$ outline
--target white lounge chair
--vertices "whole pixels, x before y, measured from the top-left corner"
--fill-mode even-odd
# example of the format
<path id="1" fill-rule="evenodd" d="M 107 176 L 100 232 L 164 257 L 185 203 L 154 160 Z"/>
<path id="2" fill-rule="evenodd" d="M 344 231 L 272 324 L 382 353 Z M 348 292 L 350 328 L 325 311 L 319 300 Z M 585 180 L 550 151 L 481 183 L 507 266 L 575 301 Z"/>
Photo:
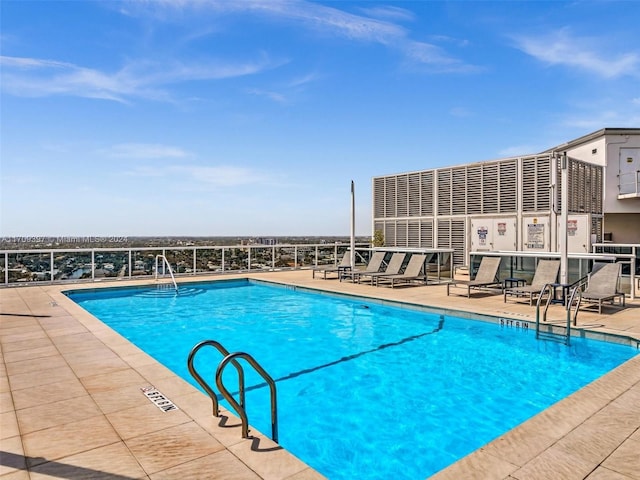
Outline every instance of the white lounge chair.
<path id="1" fill-rule="evenodd" d="M 347 270 L 341 274 L 340 278 L 341 282 L 344 279 L 350 279 L 354 282 L 358 281 L 361 274 L 375 273 L 379 272 L 386 254 L 387 252 L 378 251 L 374 252 L 364 270 Z"/>
<path id="2" fill-rule="evenodd" d="M 450 296 L 450 287 L 461 287 L 466 289 L 466 296 L 470 298 L 472 289 L 486 289 L 497 286 L 501 286 L 501 284 L 497 278 L 497 274 L 501 259 L 500 257 L 485 256 L 482 259 L 476 275 L 473 280 L 455 280 L 451 283 L 447 283 L 447 295 Z"/>
<path id="3" fill-rule="evenodd" d="M 375 285 L 378 286 L 381 284 L 390 283 L 392 288 L 395 286 L 396 282 L 401 283 L 409 283 L 417 280 L 424 283 L 427 278 L 423 272 L 426 258 L 425 254 L 413 254 L 410 259 L 403 273 L 397 274 L 384 274 L 375 277 Z"/>
<path id="4" fill-rule="evenodd" d="M 617 263 L 607 263 L 589 275 L 587 288 L 582 292 L 582 302 L 598 305 L 598 313 L 602 314 L 602 306 L 604 302 L 610 302 L 615 305 L 615 299 L 617 298 L 621 307 L 625 307 L 625 294 L 618 291 L 618 286 L 621 269 L 621 264 Z"/>
<path id="5" fill-rule="evenodd" d="M 380 272 L 376 272 L 366 273 L 362 272 L 358 277 L 357 282 L 361 283 L 363 279 L 369 278 L 372 284 L 374 284 L 376 277 L 383 275 L 396 274 L 400 273 L 401 268 L 404 262 L 406 255 L 405 253 L 401 253 L 395 252 L 392 256 L 385 270 Z"/>
<path id="6" fill-rule="evenodd" d="M 537 297 L 546 284 L 556 283 L 556 281 L 560 266 L 560 260 L 547 260 L 541 259 L 537 264 L 534 276 L 530 284 L 511 288 L 504 290 L 504 302 L 506 303 L 508 295 L 515 299 L 522 297 L 527 297 L 531 306 Z"/>
<path id="7" fill-rule="evenodd" d="M 351 264 L 350 251 L 346 251 L 339 265 L 335 265 L 331 264 L 327 265 L 319 265 L 312 268 L 312 278 L 315 278 L 315 273 L 323 273 L 323 277 L 326 281 L 328 275 L 326 274 L 335 273 L 339 276 L 341 271 L 345 271 L 351 269 Z"/>

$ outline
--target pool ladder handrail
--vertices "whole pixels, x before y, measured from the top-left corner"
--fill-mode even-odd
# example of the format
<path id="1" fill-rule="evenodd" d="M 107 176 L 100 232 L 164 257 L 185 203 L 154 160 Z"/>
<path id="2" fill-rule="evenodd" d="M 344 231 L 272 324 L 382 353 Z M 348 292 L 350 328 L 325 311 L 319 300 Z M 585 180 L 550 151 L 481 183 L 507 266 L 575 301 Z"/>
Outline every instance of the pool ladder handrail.
<path id="1" fill-rule="evenodd" d="M 217 396 L 213 390 L 197 371 L 194 365 L 194 361 L 196 353 L 206 346 L 211 346 L 215 348 L 225 357 L 229 355 L 229 351 L 219 342 L 214 340 L 205 340 L 195 345 L 192 349 L 188 357 L 187 364 L 189 372 L 211 398 L 212 404 L 213 415 L 219 418 L 219 404 Z M 244 408 L 245 403 L 244 372 L 241 366 L 236 360 L 232 362 L 238 373 L 239 385 L 238 389 L 240 401 L 240 405 Z"/>
<path id="2" fill-rule="evenodd" d="M 176 293 L 178 292 L 178 288 L 172 268 L 168 260 L 165 255 L 159 254 L 155 258 L 155 277 L 156 283 L 158 280 L 158 260 L 161 259 L 162 261 L 162 265 L 167 267 Z M 164 277 L 164 271 L 163 274 Z"/>
<path id="3" fill-rule="evenodd" d="M 577 317 L 582 296 L 581 283 L 574 285 L 571 291 L 569 298 L 565 300 L 566 320 L 565 334 L 555 334 L 552 330 L 545 332 L 540 332 L 540 308 L 542 300 L 546 292 L 546 301 L 542 317 L 542 323 L 546 323 L 548 310 L 550 304 L 553 296 L 553 291 L 554 287 L 551 283 L 547 283 L 542 287 L 536 303 L 536 339 L 542 339 L 546 340 L 559 341 L 570 347 L 571 328 L 571 324 L 577 325 Z M 575 302 L 575 311 L 573 308 Z"/>
<path id="4" fill-rule="evenodd" d="M 216 371 L 216 384 L 221 393 L 238 414 L 242 422 L 242 438 L 249 438 L 248 419 L 244 406 L 239 404 L 227 390 L 222 381 L 222 376 L 224 369 L 230 362 L 234 362 L 236 358 L 242 358 L 248 362 L 262 377 L 269 385 L 271 397 L 271 412 L 272 440 L 277 443 L 278 439 L 277 402 L 277 394 L 275 382 L 272 378 L 252 356 L 244 352 L 237 352 L 227 355 L 220 363 Z"/>
<path id="5" fill-rule="evenodd" d="M 275 383 L 273 379 L 251 355 L 243 352 L 230 353 L 221 343 L 214 340 L 205 340 L 194 346 L 188 357 L 187 364 L 190 373 L 202 387 L 212 400 L 213 415 L 219 418 L 219 404 L 217 396 L 213 390 L 197 371 L 194 365 L 194 360 L 196 353 L 206 346 L 211 346 L 217 349 L 224 357 L 218 365 L 215 378 L 216 384 L 222 395 L 240 416 L 242 423 L 242 438 L 249 438 L 249 425 L 245 405 L 245 389 L 244 370 L 236 358 L 243 358 L 260 374 L 270 387 L 271 399 L 272 440 L 278 442 L 277 399 L 277 395 Z M 222 376 L 224 369 L 229 363 L 233 364 L 237 371 L 239 384 L 238 389 L 240 402 L 238 403 L 224 385 L 222 381 Z"/>

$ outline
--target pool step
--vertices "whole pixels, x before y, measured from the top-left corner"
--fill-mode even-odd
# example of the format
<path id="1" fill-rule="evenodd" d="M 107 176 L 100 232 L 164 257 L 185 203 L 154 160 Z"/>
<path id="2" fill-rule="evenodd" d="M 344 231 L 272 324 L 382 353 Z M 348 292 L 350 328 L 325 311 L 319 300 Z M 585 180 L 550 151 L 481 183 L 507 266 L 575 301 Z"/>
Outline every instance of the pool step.
<path id="1" fill-rule="evenodd" d="M 170 288 L 164 287 L 168 284 L 161 284 L 156 288 L 144 290 L 134 295 L 138 297 L 153 298 L 170 298 L 178 296 L 183 297 L 192 297 L 204 293 L 206 290 L 202 288 L 182 286 L 181 285 L 177 291 L 169 284 Z"/>

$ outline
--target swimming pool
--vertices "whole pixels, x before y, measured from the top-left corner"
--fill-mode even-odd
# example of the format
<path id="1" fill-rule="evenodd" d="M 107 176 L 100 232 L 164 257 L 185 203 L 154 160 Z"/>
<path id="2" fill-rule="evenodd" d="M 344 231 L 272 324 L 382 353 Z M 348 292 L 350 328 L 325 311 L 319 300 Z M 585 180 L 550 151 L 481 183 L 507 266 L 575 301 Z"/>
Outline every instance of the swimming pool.
<path id="1" fill-rule="evenodd" d="M 245 351 L 254 356 L 277 381 L 281 445 L 331 479 L 364 478 L 425 478 L 496 437 L 637 354 L 636 348 L 575 338 L 571 347 L 535 340 L 533 331 L 466 319 L 359 299 L 285 288 L 254 281 L 223 281 L 193 286 L 193 296 L 158 295 L 154 289 L 129 288 L 69 293 L 72 299 L 188 381 L 197 386 L 187 371 L 186 359 L 192 346 L 205 339 L 217 339 L 231 351 Z M 247 391 L 248 416 L 252 426 L 269 435 L 270 429 L 268 387 Z M 220 356 L 212 350 L 197 357 L 197 367 L 211 384 Z M 247 369 L 247 385 L 263 384 L 261 377 L 252 377 Z M 226 383 L 232 388 L 236 381 L 232 379 Z"/>

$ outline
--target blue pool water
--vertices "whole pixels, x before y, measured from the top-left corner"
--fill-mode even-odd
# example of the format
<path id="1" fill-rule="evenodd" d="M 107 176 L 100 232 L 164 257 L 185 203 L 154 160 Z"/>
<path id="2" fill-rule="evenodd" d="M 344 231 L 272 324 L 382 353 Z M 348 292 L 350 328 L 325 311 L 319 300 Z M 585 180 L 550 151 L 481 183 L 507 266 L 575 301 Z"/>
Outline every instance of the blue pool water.
<path id="1" fill-rule="evenodd" d="M 230 351 L 243 351 L 252 355 L 278 383 L 279 444 L 331 479 L 424 479 L 452 463 L 568 395 L 639 353 L 633 347 L 574 338 L 571 346 L 535 340 L 533 330 L 384 305 L 363 300 L 302 291 L 248 281 L 225 281 L 197 285 L 189 290 L 193 295 L 160 294 L 152 289 L 111 289 L 68 293 L 73 300 L 182 377 L 198 386 L 188 372 L 186 363 L 191 347 L 206 339 L 218 340 Z M 270 436 L 269 388 L 247 368 L 247 412 L 251 426 Z M 212 386 L 220 354 L 212 348 L 204 348 L 196 358 L 196 368 Z M 233 392 L 238 382 L 231 367 L 224 376 L 226 386 Z"/>

